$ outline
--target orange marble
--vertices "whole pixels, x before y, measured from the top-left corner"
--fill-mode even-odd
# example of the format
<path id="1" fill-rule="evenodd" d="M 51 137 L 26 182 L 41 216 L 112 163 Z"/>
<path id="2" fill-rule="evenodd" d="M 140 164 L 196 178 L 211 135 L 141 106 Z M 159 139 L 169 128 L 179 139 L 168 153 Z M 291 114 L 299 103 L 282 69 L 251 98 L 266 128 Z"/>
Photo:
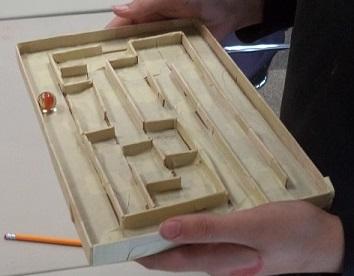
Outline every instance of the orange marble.
<path id="1" fill-rule="evenodd" d="M 42 92 L 38 97 L 38 103 L 42 112 L 45 113 L 49 113 L 54 111 L 56 106 L 56 98 L 51 92 L 45 91 L 46 92 Z"/>

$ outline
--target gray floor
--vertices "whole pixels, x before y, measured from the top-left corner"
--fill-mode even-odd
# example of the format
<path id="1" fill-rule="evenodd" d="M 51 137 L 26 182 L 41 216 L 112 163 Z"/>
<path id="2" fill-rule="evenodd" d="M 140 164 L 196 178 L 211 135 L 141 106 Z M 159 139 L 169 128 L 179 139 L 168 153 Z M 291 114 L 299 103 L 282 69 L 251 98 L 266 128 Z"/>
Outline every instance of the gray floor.
<path id="1" fill-rule="evenodd" d="M 271 107 L 275 113 L 279 116 L 282 94 L 284 86 L 285 80 L 287 59 L 288 57 L 288 53 L 283 52 L 277 54 L 273 60 L 268 74 L 268 81 L 266 85 L 259 90 L 260 93 Z"/>
<path id="2" fill-rule="evenodd" d="M 260 93 L 278 116 L 279 114 L 284 85 L 285 81 L 286 71 L 287 64 L 289 51 L 279 51 L 275 56 L 272 61 L 268 74 L 268 82 L 264 87 L 259 90 Z M 286 32 L 286 42 L 289 43 L 291 36 L 291 30 Z"/>

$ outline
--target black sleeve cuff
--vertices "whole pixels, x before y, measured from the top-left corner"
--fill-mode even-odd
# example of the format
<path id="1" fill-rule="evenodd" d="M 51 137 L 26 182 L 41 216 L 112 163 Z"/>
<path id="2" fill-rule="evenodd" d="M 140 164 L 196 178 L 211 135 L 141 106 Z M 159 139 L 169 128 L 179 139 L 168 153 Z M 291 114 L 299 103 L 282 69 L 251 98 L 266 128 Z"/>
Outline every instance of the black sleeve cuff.
<path id="1" fill-rule="evenodd" d="M 264 4 L 263 23 L 243 28 L 237 31 L 236 35 L 241 41 L 246 43 L 250 43 L 262 37 L 279 30 L 288 28 L 293 25 L 295 17 L 297 0 L 264 0 Z"/>
<path id="2" fill-rule="evenodd" d="M 339 216 L 342 222 L 344 232 L 345 246 L 345 252 L 343 266 L 343 271 L 342 275 L 345 276 L 350 276 L 354 275 L 354 211 L 353 213 L 347 214 L 339 214 Z"/>

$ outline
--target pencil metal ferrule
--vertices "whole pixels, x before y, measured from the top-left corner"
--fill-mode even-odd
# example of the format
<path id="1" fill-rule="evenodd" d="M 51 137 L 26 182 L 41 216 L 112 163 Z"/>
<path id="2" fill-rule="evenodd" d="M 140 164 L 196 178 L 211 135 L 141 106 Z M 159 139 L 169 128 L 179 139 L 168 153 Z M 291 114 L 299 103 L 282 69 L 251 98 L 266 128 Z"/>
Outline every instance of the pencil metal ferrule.
<path id="1" fill-rule="evenodd" d="M 16 234 L 10 233 L 6 233 L 4 237 L 6 241 L 7 240 L 16 240 Z"/>

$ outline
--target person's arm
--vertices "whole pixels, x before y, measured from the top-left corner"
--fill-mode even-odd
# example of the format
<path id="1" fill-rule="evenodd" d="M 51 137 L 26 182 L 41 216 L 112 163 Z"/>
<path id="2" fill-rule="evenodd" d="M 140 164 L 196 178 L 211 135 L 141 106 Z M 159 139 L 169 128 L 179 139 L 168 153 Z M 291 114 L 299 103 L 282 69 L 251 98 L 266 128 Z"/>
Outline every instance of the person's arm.
<path id="1" fill-rule="evenodd" d="M 262 22 L 241 29 L 236 32 L 237 37 L 242 41 L 246 43 L 249 42 L 249 43 L 254 41 L 273 32 L 293 26 L 295 18 L 296 8 L 297 4 L 297 0 L 264 0 L 262 16 Z"/>

